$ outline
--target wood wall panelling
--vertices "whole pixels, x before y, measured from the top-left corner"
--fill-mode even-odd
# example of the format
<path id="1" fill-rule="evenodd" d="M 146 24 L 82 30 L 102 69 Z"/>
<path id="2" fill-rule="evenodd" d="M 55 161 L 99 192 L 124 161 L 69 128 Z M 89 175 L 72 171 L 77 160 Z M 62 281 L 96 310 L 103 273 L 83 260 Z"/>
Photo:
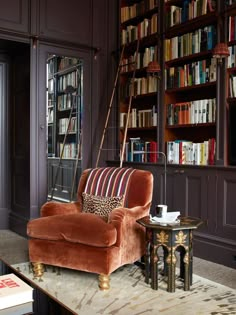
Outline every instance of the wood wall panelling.
<path id="1" fill-rule="evenodd" d="M 5 29 L 19 33 L 29 33 L 30 31 L 29 14 L 29 6 L 30 0 L 10 0 L 6 1 L 4 0 L 0 0 L 0 27 L 1 29 Z"/>
<path id="2" fill-rule="evenodd" d="M 92 11 L 92 0 L 83 1 L 79 0 L 62 1 L 54 0 L 40 0 L 39 25 L 39 34 L 40 38 L 48 38 L 82 44 L 85 45 L 91 45 Z"/>
<path id="3" fill-rule="evenodd" d="M 4 229 L 8 227 L 8 214 L 9 200 L 8 196 L 9 182 L 9 178 L 8 174 L 9 168 L 9 147 L 8 142 L 9 138 L 8 117 L 8 108 L 7 85 L 9 73 L 9 69 L 7 61 L 1 61 L 1 55 L 0 57 L 0 109 L 1 113 L 0 118 L 0 141 L 1 145 L 0 156 L 0 219 L 1 217 L 0 224 L 0 229 Z"/>

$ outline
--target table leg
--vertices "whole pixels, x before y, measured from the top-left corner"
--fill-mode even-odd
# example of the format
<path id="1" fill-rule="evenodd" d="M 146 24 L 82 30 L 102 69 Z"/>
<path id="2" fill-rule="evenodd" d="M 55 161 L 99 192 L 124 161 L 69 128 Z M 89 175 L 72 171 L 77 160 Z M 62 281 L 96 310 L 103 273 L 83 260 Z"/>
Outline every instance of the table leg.
<path id="1" fill-rule="evenodd" d="M 189 236 L 189 265 L 190 281 L 190 285 L 192 285 L 193 277 L 193 244 L 192 246 L 193 238 L 193 233 L 191 229 L 189 232 L 190 233 Z"/>
<path id="2" fill-rule="evenodd" d="M 151 285 L 152 289 L 157 290 L 158 288 L 158 272 L 157 261 L 158 263 L 157 247 L 155 246 L 153 246 L 151 252 Z"/>
<path id="3" fill-rule="evenodd" d="M 168 276 L 167 291 L 170 292 L 175 292 L 175 276 L 176 262 L 175 249 L 173 246 L 170 250 L 169 254 L 167 258 L 168 272 Z"/>
<path id="4" fill-rule="evenodd" d="M 150 257 L 151 245 L 149 241 L 147 239 L 146 243 L 146 247 L 145 262 L 145 281 L 148 285 L 149 284 L 150 272 Z"/>
<path id="5" fill-rule="evenodd" d="M 184 282 L 184 290 L 186 291 L 190 290 L 191 276 L 190 257 L 189 252 L 189 248 L 187 248 L 186 251 L 184 258 L 185 271 Z"/>

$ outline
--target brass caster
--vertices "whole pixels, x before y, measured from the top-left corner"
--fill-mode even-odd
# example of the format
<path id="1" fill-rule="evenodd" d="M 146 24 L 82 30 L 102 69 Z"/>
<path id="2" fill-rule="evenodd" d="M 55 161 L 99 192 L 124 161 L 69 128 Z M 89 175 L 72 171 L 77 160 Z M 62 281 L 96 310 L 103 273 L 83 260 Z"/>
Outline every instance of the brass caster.
<path id="1" fill-rule="evenodd" d="M 110 279 L 109 275 L 101 274 L 99 276 L 99 288 L 102 290 L 109 290 L 110 288 Z"/>
<path id="2" fill-rule="evenodd" d="M 33 264 L 32 262 L 32 266 L 34 277 L 34 279 L 38 279 L 39 281 L 43 281 L 42 278 L 42 277 L 44 273 L 44 268 L 43 264 L 38 262 L 34 262 Z"/>

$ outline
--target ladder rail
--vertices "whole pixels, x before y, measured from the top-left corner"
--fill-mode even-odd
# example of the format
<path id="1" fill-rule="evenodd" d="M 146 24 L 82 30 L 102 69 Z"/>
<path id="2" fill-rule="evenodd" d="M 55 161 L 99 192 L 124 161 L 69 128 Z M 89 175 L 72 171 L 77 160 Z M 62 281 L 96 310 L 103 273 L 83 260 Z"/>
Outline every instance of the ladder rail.
<path id="1" fill-rule="evenodd" d="M 125 146 L 127 136 L 128 124 L 131 110 L 134 91 L 135 76 L 137 67 L 138 54 L 139 48 L 139 40 L 137 40 L 136 54 L 135 58 L 134 67 L 131 80 L 131 86 L 129 100 L 127 113 L 127 117 L 125 127 L 122 145 L 122 149 L 120 151 L 120 167 L 122 167 L 124 158 Z M 103 147 L 105 136 L 107 129 L 111 111 L 113 103 L 113 101 L 116 89 L 120 71 L 122 63 L 125 47 L 125 45 L 123 45 L 118 67 L 114 83 L 111 97 L 109 105 L 104 128 L 98 152 L 98 154 L 96 162 L 96 167 L 98 167 L 98 165 L 100 158 L 101 152 L 103 149 Z"/>
<path id="2" fill-rule="evenodd" d="M 120 167 L 124 166 L 123 165 L 124 157 L 125 147 L 127 136 L 128 126 L 130 115 L 132 105 L 132 101 L 134 96 L 134 85 L 135 77 L 136 73 L 138 56 L 139 46 L 139 41 L 138 39 L 137 44 L 136 50 L 135 63 L 134 68 L 131 80 L 131 86 L 129 100 L 128 107 L 127 116 L 124 133 L 122 145 L 120 156 Z"/>
<path id="3" fill-rule="evenodd" d="M 75 164 L 73 177 L 71 189 L 70 200 L 71 202 L 73 199 L 74 191 L 76 182 L 76 178 L 78 166 L 79 159 L 81 156 L 81 131 L 79 134 L 79 139 L 77 147 L 77 154 Z"/>
<path id="4" fill-rule="evenodd" d="M 56 188 L 57 178 L 58 180 L 59 171 L 63 157 L 66 140 L 69 133 L 69 131 L 71 123 L 72 115 L 73 113 L 75 100 L 74 97 L 73 98 L 72 102 L 69 116 L 68 121 L 68 123 L 65 135 L 63 141 L 62 145 L 62 149 L 60 153 L 59 161 L 57 167 L 54 182 L 51 191 L 51 195 L 50 200 L 53 200 L 55 188 Z M 71 100 L 72 98 L 72 91 L 71 94 Z"/>
<path id="5" fill-rule="evenodd" d="M 114 98 L 117 84 L 119 76 L 121 65 L 123 57 L 125 46 L 125 44 L 122 48 L 121 56 L 120 57 L 119 64 L 116 75 L 114 83 L 111 97 L 108 109 L 108 112 L 106 118 L 105 125 L 104 127 L 102 136 L 100 144 L 97 158 L 96 163 L 96 167 L 98 167 L 98 162 L 99 164 L 100 157 L 104 142 L 105 136 L 107 129 L 110 116 L 111 111 Z"/>

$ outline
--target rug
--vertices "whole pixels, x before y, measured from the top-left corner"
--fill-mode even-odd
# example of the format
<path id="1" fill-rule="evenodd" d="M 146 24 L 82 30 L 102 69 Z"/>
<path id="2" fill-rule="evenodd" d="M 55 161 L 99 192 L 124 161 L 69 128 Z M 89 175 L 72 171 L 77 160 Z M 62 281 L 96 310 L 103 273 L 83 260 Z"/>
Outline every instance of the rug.
<path id="1" fill-rule="evenodd" d="M 225 286 L 213 282 L 195 275 L 193 277 L 193 284 L 190 291 L 183 291 L 183 282 L 176 278 L 176 290 L 173 294 L 166 291 L 167 286 L 165 277 L 160 276 L 159 281 L 159 289 L 156 291 L 151 289 L 149 284 L 145 284 L 143 271 L 137 265 L 127 265 L 120 268 L 111 275 L 111 287 L 109 291 L 101 291 L 98 287 L 98 277 L 94 274 L 84 272 L 65 269 L 59 269 L 59 274 L 49 265 L 43 277 L 43 281 L 33 280 L 33 275 L 29 263 L 20 263 L 12 265 L 16 270 L 35 283 L 39 287 L 46 291 L 69 308 L 76 314 L 83 315 L 103 314 L 116 315 L 139 315 L 144 314 L 183 315 L 187 314 L 196 315 L 204 315 L 209 314 L 216 315 L 220 314 L 225 315 L 229 315 L 236 314 L 236 291 Z"/>
<path id="2" fill-rule="evenodd" d="M 28 261 L 28 243 L 27 239 L 11 231 L 7 230 L 0 230 L 0 257 L 10 264 L 18 263 L 19 262 Z"/>

